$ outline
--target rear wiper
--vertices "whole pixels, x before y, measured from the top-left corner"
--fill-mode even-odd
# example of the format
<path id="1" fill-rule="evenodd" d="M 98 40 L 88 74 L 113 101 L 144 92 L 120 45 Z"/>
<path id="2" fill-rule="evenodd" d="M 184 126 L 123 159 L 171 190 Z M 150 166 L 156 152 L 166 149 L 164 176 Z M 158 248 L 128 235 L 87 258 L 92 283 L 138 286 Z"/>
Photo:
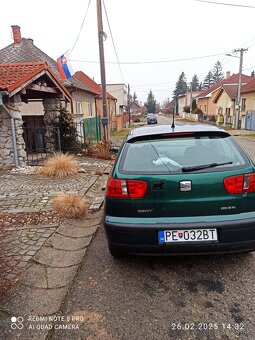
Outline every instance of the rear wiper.
<path id="1" fill-rule="evenodd" d="M 226 165 L 234 163 L 231 160 L 230 162 L 218 163 L 212 163 L 201 165 L 187 167 L 183 167 L 182 170 L 182 172 L 190 172 L 204 169 L 216 167 Z"/>

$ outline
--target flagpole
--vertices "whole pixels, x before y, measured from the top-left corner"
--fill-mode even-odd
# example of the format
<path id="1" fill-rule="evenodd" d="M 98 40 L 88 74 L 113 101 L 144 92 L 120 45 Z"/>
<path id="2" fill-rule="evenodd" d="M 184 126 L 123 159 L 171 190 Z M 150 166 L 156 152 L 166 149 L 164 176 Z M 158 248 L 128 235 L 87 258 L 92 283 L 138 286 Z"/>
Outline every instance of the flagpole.
<path id="1" fill-rule="evenodd" d="M 99 52 L 100 60 L 101 82 L 102 99 L 103 109 L 103 115 L 102 120 L 104 140 L 108 142 L 108 132 L 107 134 L 108 126 L 108 120 L 107 107 L 106 86 L 105 65 L 104 54 L 104 50 L 103 39 L 105 35 L 103 31 L 102 12 L 101 0 L 97 0 L 97 12 L 98 30 Z"/>

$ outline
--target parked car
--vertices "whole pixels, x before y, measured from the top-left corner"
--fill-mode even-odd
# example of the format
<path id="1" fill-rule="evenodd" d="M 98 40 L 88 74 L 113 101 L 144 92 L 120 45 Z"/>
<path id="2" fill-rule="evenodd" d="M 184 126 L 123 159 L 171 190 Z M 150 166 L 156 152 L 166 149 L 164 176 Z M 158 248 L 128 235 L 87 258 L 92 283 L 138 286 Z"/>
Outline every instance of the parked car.
<path id="1" fill-rule="evenodd" d="M 255 250 L 255 167 L 252 161 L 231 136 L 224 130 L 213 126 L 199 125 L 189 125 L 177 126 L 173 129 L 167 125 L 159 125 L 152 127 L 143 127 L 132 130 L 120 148 L 115 164 L 109 177 L 106 192 L 104 222 L 110 253 L 114 256 L 118 256 L 124 253 L 129 254 L 138 254 L 175 255 L 246 252 Z"/>
<path id="2" fill-rule="evenodd" d="M 147 116 L 147 123 L 148 125 L 153 124 L 157 124 L 157 118 L 155 114 L 153 113 L 148 113 Z"/>

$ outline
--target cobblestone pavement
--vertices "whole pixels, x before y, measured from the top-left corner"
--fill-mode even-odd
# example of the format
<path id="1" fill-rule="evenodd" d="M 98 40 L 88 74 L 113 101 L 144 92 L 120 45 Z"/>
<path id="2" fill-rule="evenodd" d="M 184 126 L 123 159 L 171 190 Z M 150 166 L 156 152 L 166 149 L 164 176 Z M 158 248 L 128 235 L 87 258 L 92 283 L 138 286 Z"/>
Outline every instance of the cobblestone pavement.
<path id="1" fill-rule="evenodd" d="M 74 176 L 64 179 L 47 178 L 32 174 L 9 172 L 0 173 L 0 217 L 6 215 L 13 216 L 13 222 L 18 215 L 26 214 L 30 213 L 32 216 L 46 211 L 49 215 L 53 214 L 51 202 L 52 198 L 61 192 L 79 195 L 83 198 L 91 205 L 95 198 L 105 194 L 101 189 L 105 187 L 110 161 L 97 160 L 87 157 L 79 160 L 80 167 L 83 172 Z M 23 270 L 27 267 L 28 263 L 60 225 L 61 218 L 52 218 L 48 223 L 47 218 L 44 224 L 38 224 L 34 222 L 28 224 L 19 216 L 19 222 L 14 225 L 3 218 L 0 218 L 0 284 L 3 288 L 1 293 L 5 293 L 11 286 L 15 284 Z"/>
<path id="2" fill-rule="evenodd" d="M 49 210 L 51 210 L 51 198 L 61 192 L 76 194 L 82 197 L 84 197 L 89 188 L 95 183 L 99 176 L 98 173 L 104 172 L 105 168 L 109 165 L 109 161 L 96 161 L 92 158 L 88 158 L 84 161 L 80 161 L 80 166 L 84 173 L 80 173 L 74 176 L 60 180 L 53 178 L 47 178 L 39 176 L 35 174 L 3 173 L 0 174 L 0 211 L 19 212 Z"/>

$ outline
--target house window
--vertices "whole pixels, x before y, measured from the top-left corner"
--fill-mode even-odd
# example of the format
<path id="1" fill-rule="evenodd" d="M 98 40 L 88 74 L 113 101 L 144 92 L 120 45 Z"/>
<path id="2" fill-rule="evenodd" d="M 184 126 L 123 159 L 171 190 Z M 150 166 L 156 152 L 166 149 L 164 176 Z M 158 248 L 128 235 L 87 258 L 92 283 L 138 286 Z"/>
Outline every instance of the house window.
<path id="1" fill-rule="evenodd" d="M 230 108 L 226 108 L 226 115 L 229 116 L 230 116 Z"/>
<path id="2" fill-rule="evenodd" d="M 241 110 L 244 111 L 245 111 L 246 107 L 246 98 L 242 98 L 241 103 Z"/>
<path id="3" fill-rule="evenodd" d="M 204 105 L 204 113 L 207 113 L 207 107 L 208 106 Z"/>
<path id="4" fill-rule="evenodd" d="M 93 117 L 93 113 L 92 104 L 90 103 L 88 103 L 88 109 L 89 117 Z"/>
<path id="5" fill-rule="evenodd" d="M 81 102 L 76 102 L 76 114 L 82 114 L 82 106 Z"/>

